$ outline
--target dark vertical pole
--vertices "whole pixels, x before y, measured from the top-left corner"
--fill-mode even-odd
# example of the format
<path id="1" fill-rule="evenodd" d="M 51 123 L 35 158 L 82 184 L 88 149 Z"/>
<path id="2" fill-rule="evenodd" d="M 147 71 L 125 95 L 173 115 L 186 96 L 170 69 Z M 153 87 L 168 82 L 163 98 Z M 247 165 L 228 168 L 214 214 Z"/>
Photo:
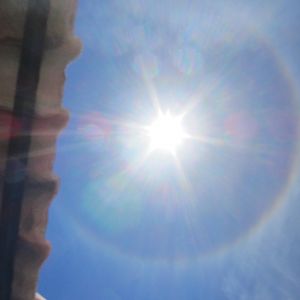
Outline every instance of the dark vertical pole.
<path id="1" fill-rule="evenodd" d="M 25 184 L 27 163 L 30 144 L 30 133 L 35 110 L 35 105 L 41 64 L 43 55 L 49 9 L 49 0 L 28 0 L 28 8 L 24 28 L 24 32 L 18 73 L 12 120 L 17 120 L 20 127 L 17 133 L 13 132 L 13 123 L 11 126 L 11 134 L 8 146 L 6 165 L 2 195 L 2 203 L 0 219 L 0 300 L 11 300 L 12 285 L 14 274 L 14 260 L 18 235 Z"/>

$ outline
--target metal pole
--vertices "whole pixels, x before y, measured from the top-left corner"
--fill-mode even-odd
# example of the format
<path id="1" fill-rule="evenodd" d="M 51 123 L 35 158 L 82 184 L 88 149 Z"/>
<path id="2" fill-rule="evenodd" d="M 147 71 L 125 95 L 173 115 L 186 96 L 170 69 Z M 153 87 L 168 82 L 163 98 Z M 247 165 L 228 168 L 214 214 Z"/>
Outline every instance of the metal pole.
<path id="1" fill-rule="evenodd" d="M 35 111 L 36 97 L 44 48 L 49 10 L 49 0 L 28 0 L 28 8 L 24 28 L 24 32 L 17 79 L 12 120 L 17 120 L 20 127 L 17 133 L 13 132 L 12 123 L 11 126 L 11 135 L 9 139 L 6 163 L 6 167 L 3 180 L 2 203 L 0 214 L 0 300 L 10 300 L 12 292 L 12 284 L 14 277 L 14 262 L 16 250 L 23 199 L 27 174 L 26 170 L 30 145 L 30 134 Z"/>

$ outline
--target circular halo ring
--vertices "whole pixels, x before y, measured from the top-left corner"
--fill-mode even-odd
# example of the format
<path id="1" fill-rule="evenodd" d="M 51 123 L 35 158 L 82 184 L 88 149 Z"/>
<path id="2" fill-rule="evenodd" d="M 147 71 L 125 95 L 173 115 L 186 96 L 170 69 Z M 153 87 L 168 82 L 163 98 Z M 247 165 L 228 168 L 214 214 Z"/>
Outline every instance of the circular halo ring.
<path id="1" fill-rule="evenodd" d="M 264 226 L 279 210 L 288 199 L 296 181 L 299 175 L 300 157 L 300 123 L 298 120 L 297 125 L 297 142 L 294 148 L 294 154 L 291 160 L 290 165 L 291 165 L 289 175 L 279 194 L 275 198 L 270 209 L 264 212 L 256 223 L 248 228 L 243 234 L 239 235 L 234 239 L 212 251 L 206 252 L 201 252 L 198 256 L 197 254 L 190 257 L 184 256 L 176 256 L 176 258 L 168 259 L 168 257 L 145 257 L 129 252 L 125 252 L 121 249 L 103 239 L 99 239 L 99 235 L 95 232 L 82 225 L 75 216 L 70 215 L 64 207 L 63 213 L 71 227 L 70 229 L 80 234 L 80 238 L 85 237 L 88 241 L 93 243 L 93 247 L 96 245 L 101 250 L 108 255 L 116 255 L 121 258 L 135 262 L 140 262 L 144 263 L 148 261 L 152 265 L 159 265 L 168 264 L 169 261 L 179 266 L 191 261 L 194 262 L 208 260 L 213 257 L 223 255 L 232 248 L 238 245 L 243 241 L 258 233 Z M 247 32 L 261 43 L 270 52 L 279 68 L 279 70 L 286 82 L 292 95 L 291 97 L 299 118 L 300 116 L 300 109 L 299 92 L 292 73 L 287 63 L 273 45 L 270 40 L 262 36 L 258 31 Z"/>

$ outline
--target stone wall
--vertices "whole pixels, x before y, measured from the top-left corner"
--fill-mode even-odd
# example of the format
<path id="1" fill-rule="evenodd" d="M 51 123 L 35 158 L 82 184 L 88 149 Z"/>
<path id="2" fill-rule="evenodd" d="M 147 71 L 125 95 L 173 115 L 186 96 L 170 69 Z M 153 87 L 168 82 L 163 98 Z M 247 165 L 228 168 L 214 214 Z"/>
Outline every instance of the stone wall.
<path id="1" fill-rule="evenodd" d="M 31 143 L 28 164 L 26 172 L 26 187 L 23 202 L 21 221 L 17 246 L 15 261 L 12 300 L 34 300 L 39 270 L 43 262 L 48 256 L 50 249 L 50 243 L 44 239 L 47 222 L 48 208 L 58 188 L 58 179 L 53 173 L 52 169 L 55 156 L 56 139 L 68 120 L 68 113 L 62 106 L 63 89 L 65 78 L 64 68 L 80 51 L 81 45 L 78 39 L 73 35 L 73 24 L 76 7 L 76 0 L 50 0 L 50 12 L 47 29 L 46 46 L 40 73 L 40 78 L 37 93 L 37 100 L 31 135 Z M 0 187 L 2 186 L 6 159 L 7 147 L 10 135 L 14 132 L 10 128 L 13 107 L 22 41 L 23 31 L 27 5 L 27 0 L 0 0 L 0 7 Z M 13 123 L 17 131 L 18 125 L 17 118 Z M 0 206 L 2 201 L 0 194 Z"/>

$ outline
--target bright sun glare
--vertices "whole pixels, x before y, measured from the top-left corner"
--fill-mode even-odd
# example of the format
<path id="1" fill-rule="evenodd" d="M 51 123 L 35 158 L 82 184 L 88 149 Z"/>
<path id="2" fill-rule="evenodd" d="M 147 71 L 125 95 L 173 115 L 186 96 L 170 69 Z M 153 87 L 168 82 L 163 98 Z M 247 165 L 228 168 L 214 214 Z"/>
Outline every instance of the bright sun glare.
<path id="1" fill-rule="evenodd" d="M 158 117 L 148 128 L 148 133 L 150 140 L 150 151 L 158 150 L 162 150 L 174 153 L 177 148 L 182 142 L 185 136 L 185 134 L 182 125 L 182 116 L 172 116 L 169 111 L 165 114 L 161 113 Z"/>

